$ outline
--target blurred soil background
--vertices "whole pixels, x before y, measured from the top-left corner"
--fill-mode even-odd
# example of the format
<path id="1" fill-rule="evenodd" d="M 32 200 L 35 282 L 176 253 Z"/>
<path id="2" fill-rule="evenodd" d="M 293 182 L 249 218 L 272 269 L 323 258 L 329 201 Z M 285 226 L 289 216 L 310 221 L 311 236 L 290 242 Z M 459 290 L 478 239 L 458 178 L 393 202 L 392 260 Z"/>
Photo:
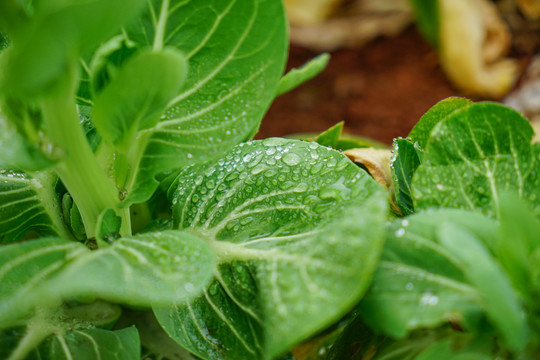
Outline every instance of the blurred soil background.
<path id="1" fill-rule="evenodd" d="M 277 98 L 274 102 L 262 123 L 258 137 L 282 136 L 294 133 L 320 132 L 340 121 L 345 121 L 345 133 L 368 137 L 390 145 L 393 138 L 400 136 L 405 137 L 423 113 L 441 99 L 455 95 L 461 95 L 447 80 L 438 63 L 436 51 L 421 37 L 413 25 L 402 33 L 394 37 L 377 38 L 359 49 L 343 49 L 332 52 L 330 61 L 326 69 L 316 77 L 296 89 Z M 290 53 L 288 68 L 300 66 L 318 54 L 316 52 L 293 46 Z"/>
<path id="2" fill-rule="evenodd" d="M 474 100 L 490 99 L 505 102 L 520 102 L 519 90 L 532 78 L 538 76 L 536 89 L 528 96 L 540 107 L 540 68 L 535 75 L 527 70 L 538 50 L 540 28 L 534 28 L 524 35 L 517 33 L 512 26 L 512 46 L 506 51 L 505 56 L 510 56 L 519 70 L 511 90 L 503 97 L 495 98 L 464 91 L 453 85 L 442 67 L 438 51 L 420 33 L 412 20 L 393 34 L 375 35 L 354 46 L 340 44 L 330 51 L 331 59 L 326 69 L 315 78 L 276 99 L 264 119 L 257 138 L 304 133 L 320 132 L 340 121 L 345 121 L 345 133 L 368 137 L 390 145 L 394 137 L 406 137 L 410 130 L 422 115 L 437 102 L 449 96 L 465 96 Z M 299 46 L 292 43 L 287 69 L 298 67 L 325 50 L 311 46 Z M 504 13 L 500 16 L 508 24 L 516 14 Z M 523 42 L 529 40 L 529 44 L 514 46 L 518 41 Z M 292 33 L 294 43 L 294 27 Z"/>

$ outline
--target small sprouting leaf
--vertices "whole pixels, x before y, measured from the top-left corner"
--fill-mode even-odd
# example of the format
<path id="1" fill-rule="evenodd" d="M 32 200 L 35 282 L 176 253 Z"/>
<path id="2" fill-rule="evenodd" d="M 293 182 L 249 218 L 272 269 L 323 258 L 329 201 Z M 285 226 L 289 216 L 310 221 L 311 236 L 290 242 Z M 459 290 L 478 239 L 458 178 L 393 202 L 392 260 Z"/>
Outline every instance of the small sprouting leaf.
<path id="1" fill-rule="evenodd" d="M 213 280 L 200 297 L 173 308 L 156 310 L 157 318 L 170 336 L 187 349 L 204 358 L 266 359 L 274 357 L 342 316 L 362 295 L 370 281 L 382 247 L 383 231 L 387 207 L 384 191 L 369 175 L 349 161 L 343 154 L 314 143 L 274 138 L 241 144 L 218 162 L 185 169 L 170 189 L 169 196 L 173 203 L 173 214 L 176 228 L 193 233 L 206 240 L 219 261 Z"/>
<path id="2" fill-rule="evenodd" d="M 424 150 L 426 146 L 432 130 L 438 123 L 453 115 L 453 113 L 462 110 L 467 109 L 467 107 L 473 104 L 470 100 L 464 98 L 454 97 L 450 97 L 439 102 L 427 111 L 420 119 L 411 131 L 409 137 L 415 142 L 417 142 L 421 149 Z"/>
<path id="3" fill-rule="evenodd" d="M 211 278 L 214 268 L 214 257 L 205 242 L 193 235 L 178 231 L 163 231 L 165 232 L 148 233 L 127 237 L 123 237 L 113 242 L 111 246 L 97 250 L 76 259 L 61 273 L 49 287 L 53 291 L 57 291 L 68 299 L 78 296 L 98 297 L 109 301 L 141 306 L 167 306 L 187 299 L 198 294 Z"/>
<path id="4" fill-rule="evenodd" d="M 169 107 L 160 121 L 137 145 L 141 149 L 140 163 L 129 176 L 126 204 L 145 201 L 157 187 L 155 176 L 160 173 L 217 157 L 228 151 L 235 145 L 250 138 L 256 133 L 263 115 L 274 97 L 285 64 L 288 44 L 285 15 L 282 2 L 275 0 L 264 1 L 202 0 L 180 1 L 148 0 L 148 8 L 138 20 L 127 27 L 126 32 L 129 41 L 140 47 L 161 48 L 166 45 L 176 47 L 185 54 L 190 70 L 182 91 L 169 103 Z"/>
<path id="5" fill-rule="evenodd" d="M 166 108 L 168 103 L 179 93 L 185 79 L 187 71 L 187 63 L 183 55 L 177 50 L 173 48 L 166 48 L 160 51 L 147 51 L 139 53 L 125 63 L 118 72 L 105 87 L 95 98 L 92 119 L 102 138 L 119 147 L 127 152 L 132 142 L 136 139 L 138 132 L 153 127 L 159 120 Z"/>
<path id="6" fill-rule="evenodd" d="M 11 323 L 27 316 L 36 306 L 45 307 L 52 305 L 58 301 L 60 295 L 51 291 L 47 286 L 50 280 L 64 270 L 68 260 L 90 251 L 80 243 L 59 239 L 49 238 L 2 246 L 0 248 L 0 328 L 9 327 Z"/>
<path id="7" fill-rule="evenodd" d="M 122 224 L 122 219 L 117 215 L 113 209 L 106 209 L 99 217 L 97 223 L 97 228 L 95 232 L 96 235 L 99 240 L 104 240 L 109 242 L 118 237 L 118 235 L 120 232 Z"/>
<path id="8" fill-rule="evenodd" d="M 457 263 L 461 268 L 468 281 L 476 288 L 482 298 L 482 305 L 487 315 L 492 321 L 504 338 L 509 348 L 515 351 L 522 351 L 529 342 L 529 330 L 526 318 L 520 304 L 520 300 L 514 291 L 506 274 L 474 234 L 458 226 L 448 223 L 443 223 L 439 230 L 439 238 L 441 243 L 455 258 Z"/>
<path id="9" fill-rule="evenodd" d="M 323 53 L 312 59 L 299 68 L 293 68 L 281 78 L 276 93 L 276 97 L 292 90 L 303 83 L 313 78 L 325 69 L 330 59 L 330 55 L 327 53 Z"/>
<path id="10" fill-rule="evenodd" d="M 373 329 L 382 331 L 394 337 L 403 337 L 411 330 L 437 326 L 449 321 L 453 322 L 467 329 L 480 315 L 482 310 L 480 293 L 466 278 L 465 269 L 460 266 L 459 258 L 444 246 L 438 242 L 438 228 L 443 221 L 451 221 L 482 235 L 486 241 L 493 240 L 496 235 L 496 225 L 494 221 L 479 214 L 458 210 L 442 210 L 418 214 L 395 222 L 391 225 L 382 258 L 374 278 L 372 287 L 360 304 L 361 313 L 365 320 Z"/>
<path id="11" fill-rule="evenodd" d="M 421 161 L 420 155 L 421 151 L 408 139 L 398 138 L 394 140 L 393 147 L 393 156 L 390 164 L 395 193 L 396 203 L 404 216 L 414 213 L 414 207 L 412 197 L 412 179 L 415 172 Z"/>
<path id="12" fill-rule="evenodd" d="M 514 110 L 495 103 L 478 103 L 469 105 L 448 115 L 434 127 L 425 148 L 423 160 L 412 178 L 414 205 L 417 210 L 422 209 L 444 207 L 469 209 L 473 211 L 479 211 L 492 217 L 499 218 L 499 194 L 504 191 L 516 192 L 521 198 L 530 202 L 536 215 L 540 216 L 540 198 L 537 194 L 540 183 L 540 148 L 537 144 L 531 145 L 533 131 L 528 121 Z"/>
<path id="13" fill-rule="evenodd" d="M 47 172 L 36 173 L 32 175 L 8 170 L 0 170 L 0 244 L 14 242 L 20 240 L 30 231 L 34 231 L 41 236 L 60 235 L 68 239 L 70 238 L 69 232 L 66 228 L 60 216 L 60 206 L 58 198 L 54 190 L 54 185 L 57 180 L 56 176 Z"/>
<path id="14" fill-rule="evenodd" d="M 321 145 L 326 146 L 332 147 L 332 148 L 336 149 L 337 144 L 341 135 L 344 125 L 344 121 L 341 121 L 315 137 L 314 141 Z"/>

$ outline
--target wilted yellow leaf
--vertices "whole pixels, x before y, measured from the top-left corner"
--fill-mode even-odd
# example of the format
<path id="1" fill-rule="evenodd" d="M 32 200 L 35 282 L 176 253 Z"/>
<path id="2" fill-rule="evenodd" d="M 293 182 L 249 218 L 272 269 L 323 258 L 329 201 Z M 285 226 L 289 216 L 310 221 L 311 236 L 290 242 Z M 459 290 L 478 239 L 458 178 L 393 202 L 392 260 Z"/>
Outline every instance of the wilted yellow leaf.
<path id="1" fill-rule="evenodd" d="M 351 161 L 364 167 L 368 172 L 379 184 L 383 186 L 389 191 L 392 210 L 398 213 L 402 213 L 397 206 L 395 198 L 395 193 L 390 165 L 392 151 L 390 150 L 370 148 L 358 148 L 344 151 L 344 153 Z"/>
<path id="2" fill-rule="evenodd" d="M 516 80 L 518 73 L 517 61 L 503 58 L 510 45 L 510 37 L 507 27 L 500 18 L 493 4 L 486 0 L 439 0 L 440 39 L 440 58 L 441 64 L 451 81 L 462 90 L 470 94 L 494 97 L 501 97 L 508 92 Z"/>
<path id="3" fill-rule="evenodd" d="M 528 17 L 532 19 L 536 19 L 540 18 L 540 0 L 517 0 L 517 2 L 522 12 Z"/>

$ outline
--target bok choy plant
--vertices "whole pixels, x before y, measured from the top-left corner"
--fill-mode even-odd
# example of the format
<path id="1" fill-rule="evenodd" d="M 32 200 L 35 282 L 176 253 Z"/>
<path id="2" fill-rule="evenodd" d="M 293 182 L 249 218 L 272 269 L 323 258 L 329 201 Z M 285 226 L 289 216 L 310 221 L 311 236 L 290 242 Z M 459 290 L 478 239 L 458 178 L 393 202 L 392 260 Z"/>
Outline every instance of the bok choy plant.
<path id="1" fill-rule="evenodd" d="M 0 8 L 0 358 L 10 359 L 330 359 L 534 358 L 538 356 L 539 230 L 539 146 L 531 142 L 533 131 L 522 115 L 500 105 L 450 98 L 432 108 L 406 138 L 396 139 L 385 169 L 390 176 L 385 188 L 365 166 L 357 166 L 341 151 L 359 145 L 340 137 L 341 124 L 309 141 L 275 138 L 252 141 L 270 101 L 321 71 L 329 60 L 326 54 L 283 76 L 288 42 L 285 14 L 281 0 L 2 0 Z"/>
<path id="2" fill-rule="evenodd" d="M 343 316 L 366 290 L 382 248 L 387 203 L 382 189 L 339 152 L 314 143 L 280 139 L 246 142 L 256 133 L 263 115 L 276 94 L 289 90 L 324 67 L 326 55 L 281 80 L 288 44 L 285 14 L 280 0 L 235 1 L 169 0 L 145 1 L 117 1 L 7 0 L 0 4 L 2 47 L 0 55 L 1 123 L 0 242 L 0 357 L 10 359 L 39 358 L 62 359 L 135 359 L 141 356 L 141 344 L 162 356 L 168 352 L 151 339 L 139 337 L 137 327 L 114 325 L 125 307 L 153 310 L 163 330 L 188 352 L 204 358 L 257 359 L 274 357 Z M 360 222 L 346 214 L 363 214 Z"/>

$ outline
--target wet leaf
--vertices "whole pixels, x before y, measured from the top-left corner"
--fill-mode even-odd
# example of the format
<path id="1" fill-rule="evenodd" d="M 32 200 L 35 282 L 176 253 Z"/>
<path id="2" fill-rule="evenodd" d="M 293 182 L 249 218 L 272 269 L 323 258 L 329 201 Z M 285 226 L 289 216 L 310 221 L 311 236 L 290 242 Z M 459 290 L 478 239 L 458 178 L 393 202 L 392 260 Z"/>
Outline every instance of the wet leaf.
<path id="1" fill-rule="evenodd" d="M 412 197 L 412 180 L 414 173 L 421 162 L 421 158 L 422 152 L 408 139 L 399 138 L 394 140 L 393 147 L 394 145 L 393 154 L 391 160 L 390 165 L 395 193 L 395 201 L 397 206 L 403 215 L 409 215 L 415 212 Z"/>
<path id="2" fill-rule="evenodd" d="M 210 279 L 214 268 L 214 258 L 206 244 L 200 239 L 192 235 L 178 231 L 165 231 L 119 238 L 111 246 L 97 250 L 76 259 L 49 286 L 49 291 L 61 293 L 64 298 L 70 299 L 81 296 L 101 298 L 108 301 L 140 306 L 165 306 L 185 300 L 198 294 Z"/>
<path id="3" fill-rule="evenodd" d="M 475 213 L 455 210 L 442 210 L 434 212 L 426 212 L 395 221 L 390 227 L 389 234 L 382 257 L 370 290 L 360 304 L 361 315 L 370 327 L 376 331 L 380 331 L 393 337 L 403 338 L 412 330 L 439 326 L 450 321 L 466 329 L 471 328 L 477 322 L 483 311 L 481 293 L 475 286 L 468 281 L 466 272 L 469 269 L 461 265 L 459 257 L 439 241 L 438 229 L 443 221 L 455 223 L 470 229 L 484 238 L 493 241 L 496 235 L 496 226 L 494 221 Z"/>
<path id="4" fill-rule="evenodd" d="M 238 143 L 248 139 L 256 133 L 263 115 L 273 99 L 284 68 L 288 44 L 284 10 L 280 1 L 268 0 L 254 2 L 213 0 L 168 1 L 154 0 L 148 2 L 148 7 L 140 18 L 126 28 L 126 36 L 138 47 L 150 47 L 172 46 L 183 52 L 188 62 L 190 71 L 181 92 L 169 102 L 169 106 L 157 125 L 145 133 L 133 146 L 140 150 L 127 177 L 127 194 L 126 204 L 147 200 L 158 184 L 154 177 L 160 173 L 217 157 L 229 150 Z"/>
<path id="5" fill-rule="evenodd" d="M 157 318 L 172 338 L 197 355 L 209 359 L 233 358 L 254 359 L 272 358 L 339 318 L 359 299 L 369 283 L 381 249 L 386 206 L 384 193 L 376 182 L 341 154 L 314 143 L 273 138 L 240 145 L 224 158 L 203 167 L 189 168 L 179 174 L 178 180 L 169 191 L 176 228 L 196 234 L 207 241 L 219 261 L 214 279 L 200 297 L 171 309 L 156 310 Z"/>
<path id="6" fill-rule="evenodd" d="M 53 188 L 57 180 L 56 176 L 47 172 L 37 173 L 31 175 L 20 172 L 5 170 L 0 170 L 0 243 L 11 243 L 22 239 L 28 232 L 32 231 L 41 236 L 62 235 L 67 238 L 72 237 L 66 229 L 59 212 L 60 208 L 59 200 Z"/>
<path id="7" fill-rule="evenodd" d="M 495 103 L 476 103 L 454 112 L 437 124 L 433 129 L 427 142 L 422 163 L 415 172 L 412 183 L 415 209 L 421 209 L 445 207 L 450 208 L 461 208 L 481 212 L 495 218 L 499 218 L 499 194 L 504 191 L 514 192 L 530 203 L 536 216 L 540 216 L 540 199 L 537 195 L 537 190 L 540 183 L 540 147 L 531 143 L 533 132 L 527 120 L 515 111 Z"/>

